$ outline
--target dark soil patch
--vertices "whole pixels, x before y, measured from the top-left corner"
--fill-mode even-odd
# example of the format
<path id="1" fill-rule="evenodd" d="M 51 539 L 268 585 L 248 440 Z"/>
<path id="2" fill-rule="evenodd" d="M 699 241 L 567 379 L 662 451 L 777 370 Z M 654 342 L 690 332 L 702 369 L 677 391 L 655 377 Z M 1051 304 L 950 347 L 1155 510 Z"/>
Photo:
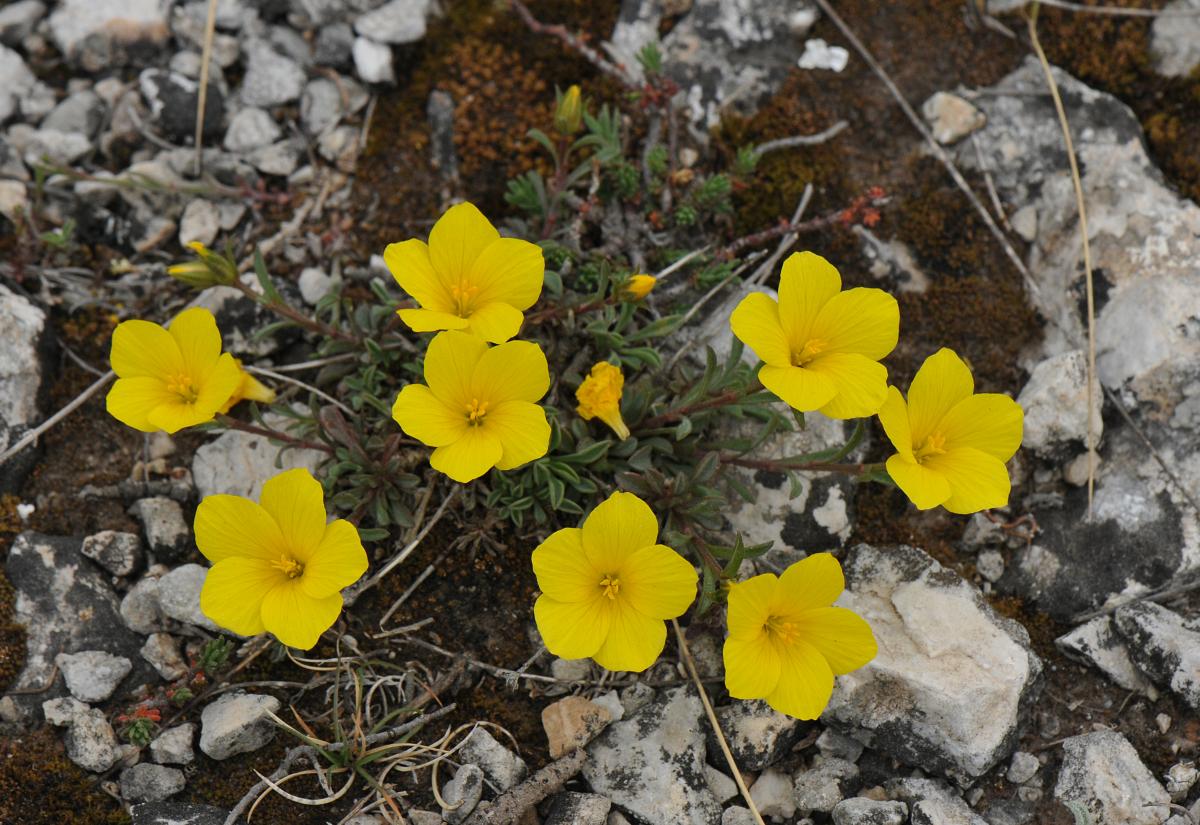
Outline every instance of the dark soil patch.
<path id="1" fill-rule="evenodd" d="M 0 740 L 0 822 L 24 825 L 128 825 L 129 817 L 117 801 L 100 789 L 98 780 L 78 767 L 68 759 L 56 733 L 46 728 L 25 736 Z"/>

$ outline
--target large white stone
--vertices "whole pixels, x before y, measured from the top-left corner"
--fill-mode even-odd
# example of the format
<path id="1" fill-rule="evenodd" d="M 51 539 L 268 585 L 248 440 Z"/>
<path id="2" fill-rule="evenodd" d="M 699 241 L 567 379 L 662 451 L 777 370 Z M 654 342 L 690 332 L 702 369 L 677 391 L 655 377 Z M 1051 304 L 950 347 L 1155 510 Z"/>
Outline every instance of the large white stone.
<path id="1" fill-rule="evenodd" d="M 1161 825 L 1170 813 L 1166 805 L 1170 800 L 1169 795 L 1142 762 L 1134 748 L 1123 735 L 1115 731 L 1103 730 L 1069 738 L 1062 743 L 1063 761 L 1053 795 L 1062 802 L 1080 804 L 1096 823 L 1120 823 L 1124 825 Z"/>

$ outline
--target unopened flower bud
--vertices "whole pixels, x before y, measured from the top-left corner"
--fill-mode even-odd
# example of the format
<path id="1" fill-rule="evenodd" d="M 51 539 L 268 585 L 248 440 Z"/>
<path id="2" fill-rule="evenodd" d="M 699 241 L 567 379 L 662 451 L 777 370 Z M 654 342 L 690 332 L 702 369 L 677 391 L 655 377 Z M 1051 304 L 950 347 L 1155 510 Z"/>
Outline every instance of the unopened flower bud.
<path id="1" fill-rule="evenodd" d="M 563 135 L 573 135 L 581 129 L 583 109 L 579 85 L 571 85 L 566 91 L 558 96 L 554 118 L 554 124 L 557 131 Z"/>

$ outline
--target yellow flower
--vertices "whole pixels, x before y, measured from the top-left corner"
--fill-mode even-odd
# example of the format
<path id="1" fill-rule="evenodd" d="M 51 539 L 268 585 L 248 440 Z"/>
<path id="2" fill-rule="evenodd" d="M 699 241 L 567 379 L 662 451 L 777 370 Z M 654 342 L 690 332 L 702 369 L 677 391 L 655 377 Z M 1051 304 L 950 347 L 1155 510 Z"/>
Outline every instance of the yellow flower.
<path id="1" fill-rule="evenodd" d="M 841 419 L 873 415 L 887 395 L 887 369 L 877 362 L 893 350 L 898 339 L 899 311 L 895 298 L 875 288 L 855 288 L 842 292 L 840 275 L 828 261 L 810 252 L 792 254 L 783 264 L 778 302 L 761 293 L 750 294 L 741 301 L 731 316 L 732 332 L 765 362 L 758 375 L 764 386 L 792 407 L 803 412 L 818 410 L 829 417 Z"/>
<path id="2" fill-rule="evenodd" d="M 775 710 L 800 719 L 817 719 L 829 702 L 835 677 L 863 666 L 877 654 L 876 642 L 867 622 L 849 610 L 830 606 L 845 587 L 840 564 L 828 553 L 818 553 L 793 564 L 779 577 L 768 572 L 732 586 L 728 598 L 728 635 L 723 648 L 726 687 L 732 697 L 742 699 L 764 699 Z"/>
<path id="3" fill-rule="evenodd" d="M 572 85 L 563 93 L 558 96 L 554 118 L 555 129 L 562 135 L 573 135 L 581 129 L 583 107 L 582 105 L 580 87 L 576 85 Z"/>
<path id="4" fill-rule="evenodd" d="M 251 637 L 267 630 L 286 646 L 307 650 L 313 647 L 323 632 L 332 626 L 344 606 L 340 591 L 356 581 L 367 569 L 368 561 L 355 526 L 340 518 L 327 524 L 322 487 L 305 468 L 282 472 L 264 483 L 259 503 L 234 495 L 214 495 L 204 498 L 197 509 L 194 526 L 197 547 L 212 563 L 200 595 L 201 610 L 215 623 L 235 633 Z"/>
<path id="5" fill-rule="evenodd" d="M 264 385 L 243 368 L 240 361 L 236 359 L 241 375 L 241 380 L 233 395 L 223 406 L 219 411 L 222 414 L 226 413 L 242 400 L 250 400 L 262 403 L 272 403 L 276 397 L 274 391 Z"/>
<path id="6" fill-rule="evenodd" d="M 548 361 L 538 345 L 517 340 L 489 348 L 483 340 L 465 332 L 451 331 L 438 334 L 429 345 L 423 366 L 427 385 L 411 384 L 402 389 L 393 405 L 393 417 L 406 433 L 435 448 L 429 461 L 433 467 L 456 481 L 465 482 L 478 478 L 494 466 L 506 471 L 547 454 L 551 430 L 543 409 L 535 403 L 549 390 Z"/>
<path id="7" fill-rule="evenodd" d="M 532 563 L 541 593 L 534 606 L 535 620 L 550 653 L 567 659 L 592 658 L 605 669 L 641 672 L 657 661 L 667 638 L 664 621 L 682 615 L 695 598 L 698 578 L 694 567 L 671 548 L 657 543 L 658 525 L 648 505 L 631 493 L 617 492 L 595 508 L 579 528 L 559 529 L 533 551 Z"/>
<path id="8" fill-rule="evenodd" d="M 952 513 L 967 514 L 1007 504 L 1011 484 L 1005 464 L 1019 448 L 1023 433 L 1023 410 L 1012 398 L 998 394 L 975 394 L 971 371 L 953 351 L 943 348 L 925 361 L 910 384 L 907 403 L 897 388 L 889 387 L 887 400 L 877 414 L 897 453 L 886 460 L 888 474 L 920 510 L 929 509 L 940 504 Z"/>
<path id="9" fill-rule="evenodd" d="M 111 356 L 112 367 L 118 378 L 106 398 L 107 411 L 117 420 L 143 432 L 165 431 L 169 433 L 212 420 L 236 391 L 241 381 L 241 371 L 232 355 L 221 353 L 221 337 L 212 313 L 204 308 L 191 308 L 180 313 L 166 329 L 149 321 L 133 320 L 122 322 L 113 333 Z"/>
<path id="10" fill-rule="evenodd" d="M 490 342 L 501 343 L 516 335 L 523 321 L 523 312 L 536 302 L 543 286 L 545 265 L 541 249 L 533 243 L 513 238 L 502 238 L 489 221 L 471 203 L 460 203 L 450 208 L 434 225 L 427 243 L 414 239 L 388 245 L 383 258 L 400 287 L 415 298 L 421 308 L 399 310 L 400 317 L 413 331 L 466 330 Z"/>
<path id="11" fill-rule="evenodd" d="M 648 274 L 634 274 L 623 286 L 622 290 L 627 299 L 636 301 L 644 299 L 652 290 L 655 287 L 657 279 L 653 276 Z"/>
<path id="12" fill-rule="evenodd" d="M 599 362 L 592 367 L 589 375 L 576 391 L 577 413 L 585 420 L 598 418 L 610 427 L 621 440 L 630 437 L 630 431 L 621 417 L 620 407 L 623 385 L 623 376 L 619 368 L 607 362 Z"/>

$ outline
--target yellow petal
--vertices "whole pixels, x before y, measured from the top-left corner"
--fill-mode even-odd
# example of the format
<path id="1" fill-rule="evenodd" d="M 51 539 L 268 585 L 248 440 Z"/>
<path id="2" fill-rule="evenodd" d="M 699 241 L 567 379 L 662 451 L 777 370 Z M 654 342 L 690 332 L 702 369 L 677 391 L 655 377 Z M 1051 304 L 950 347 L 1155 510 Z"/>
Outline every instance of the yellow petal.
<path id="1" fill-rule="evenodd" d="M 182 311 L 169 325 L 169 332 L 176 342 L 182 357 L 185 370 L 199 381 L 203 381 L 214 367 L 221 353 L 222 341 L 214 316 L 209 309 L 195 307 Z"/>
<path id="2" fill-rule="evenodd" d="M 889 354 L 897 345 L 899 326 L 899 309 L 896 299 L 882 290 L 873 288 L 854 288 L 833 296 L 821 309 L 813 325 L 811 337 L 827 342 L 827 352 L 856 353 L 877 362 Z"/>
<path id="3" fill-rule="evenodd" d="M 828 704 L 833 688 L 833 674 L 828 663 L 816 648 L 802 641 L 795 641 L 788 645 L 779 647 L 781 665 L 780 676 L 775 690 L 766 697 L 767 703 L 776 710 L 799 719 L 812 720 L 818 718 Z"/>
<path id="4" fill-rule="evenodd" d="M 156 324 L 141 320 L 131 320 L 120 323 L 114 331 L 112 339 L 111 361 L 113 370 L 120 378 L 151 377 L 167 380 L 183 371 L 183 360 L 177 343 L 168 331 Z"/>
<path id="5" fill-rule="evenodd" d="M 565 528 L 557 531 L 536 547 L 532 554 L 532 564 L 540 591 L 556 601 L 566 603 L 586 602 L 594 599 L 601 591 L 600 581 L 604 575 L 592 566 L 583 549 L 581 529 L 576 528 Z"/>
<path id="6" fill-rule="evenodd" d="M 146 376 L 139 376 L 128 378 L 119 378 L 108 392 L 106 399 L 106 408 L 110 415 L 126 425 L 143 432 L 155 432 L 160 428 L 149 421 L 149 414 L 160 406 L 179 400 L 177 395 L 167 391 L 165 384 L 158 378 Z"/>
<path id="7" fill-rule="evenodd" d="M 518 333 L 524 319 L 523 312 L 505 303 L 494 302 L 480 306 L 469 315 L 466 329 L 486 341 L 493 343 L 502 343 L 507 341 Z"/>
<path id="8" fill-rule="evenodd" d="M 731 314 L 730 323 L 734 335 L 753 351 L 763 362 L 778 367 L 789 367 L 791 363 L 791 347 L 780 321 L 777 303 L 764 294 L 756 292 L 744 297 Z"/>
<path id="9" fill-rule="evenodd" d="M 790 406 L 803 412 L 809 412 L 822 408 L 836 396 L 837 388 L 828 375 L 801 367 L 786 366 L 780 367 L 767 364 L 759 370 L 759 378 L 765 387 Z"/>
<path id="10" fill-rule="evenodd" d="M 288 550 L 300 562 L 307 563 L 315 552 L 325 532 L 326 522 L 323 487 L 306 468 L 296 468 L 275 475 L 263 484 L 260 502 L 263 509 L 271 516 L 278 526 Z"/>
<path id="11" fill-rule="evenodd" d="M 472 266 L 468 278 L 471 285 L 480 291 L 472 297 L 477 306 L 497 302 L 506 304 L 518 310 L 526 310 L 538 300 L 543 287 L 545 267 L 543 252 L 540 247 L 527 241 L 513 238 L 499 238 L 484 249 Z"/>
<path id="12" fill-rule="evenodd" d="M 262 601 L 261 616 L 266 629 L 285 645 L 302 650 L 308 650 L 315 646 L 321 635 L 334 624 L 343 607 L 343 599 L 339 592 L 323 598 L 314 598 L 306 594 L 298 579 L 288 579 L 271 590 Z"/>
<path id="13" fill-rule="evenodd" d="M 502 454 L 495 466 L 502 471 L 510 470 L 542 457 L 548 452 L 551 429 L 544 410 L 538 405 L 524 401 L 507 401 L 489 409 L 480 428 L 494 434 L 502 446 Z"/>
<path id="14" fill-rule="evenodd" d="M 994 456 L 970 447 L 948 449 L 944 454 L 931 456 L 924 461 L 929 469 L 942 475 L 949 485 L 950 495 L 942 504 L 948 511 L 959 514 L 968 514 L 991 508 L 1002 507 L 1008 503 L 1011 483 L 1004 463 Z"/>
<path id="15" fill-rule="evenodd" d="M 219 494 L 206 496 L 197 507 L 194 523 L 195 541 L 199 550 L 210 562 L 217 563 L 229 558 L 252 557 L 268 561 L 278 560 L 285 551 L 284 539 L 274 519 L 259 504 L 240 496 Z"/>
<path id="16" fill-rule="evenodd" d="M 441 447 L 459 440 L 468 428 L 468 419 L 465 409 L 453 409 L 440 400 L 425 385 L 411 384 L 401 389 L 393 406 L 392 413 L 394 419 L 404 432 L 431 447 Z"/>
<path id="17" fill-rule="evenodd" d="M 197 388 L 198 394 L 193 406 L 197 416 L 203 416 L 203 421 L 211 420 L 223 408 L 242 386 L 244 374 L 237 362 L 228 352 L 220 355 L 209 369 L 202 383 Z"/>
<path id="18" fill-rule="evenodd" d="M 950 485 L 943 474 L 927 466 L 906 459 L 899 455 L 893 455 L 886 462 L 887 473 L 919 510 L 925 510 L 933 508 L 946 501 L 951 493 Z"/>
<path id="19" fill-rule="evenodd" d="M 862 355 L 853 353 L 827 353 L 819 356 L 808 364 L 808 369 L 829 378 L 838 393 L 819 410 L 829 418 L 843 419 L 873 416 L 887 399 L 887 370 L 883 365 Z"/>
<path id="20" fill-rule="evenodd" d="M 473 204 L 465 202 L 451 207 L 436 222 L 429 236 L 429 248 L 432 265 L 445 283 L 453 284 L 466 282 L 473 265 L 483 251 L 499 238 L 499 233 Z"/>
<path id="21" fill-rule="evenodd" d="M 725 685 L 731 697 L 739 699 L 763 699 L 774 691 L 778 683 L 781 670 L 780 656 L 766 634 L 761 632 L 755 636 L 747 638 L 727 637 L 723 649 L 723 657 L 725 672 Z"/>
<path id="22" fill-rule="evenodd" d="M 398 310 L 398 314 L 402 321 L 414 332 L 435 332 L 443 330 L 455 330 L 466 329 L 469 325 L 469 321 L 451 312 L 421 308 L 419 309 L 404 309 Z"/>
<path id="23" fill-rule="evenodd" d="M 779 317 L 792 348 L 799 350 L 812 336 L 812 331 L 821 309 L 841 290 L 842 280 L 836 268 L 822 257 L 811 252 L 803 252 L 790 255 L 783 264 L 779 290 Z"/>
<path id="24" fill-rule="evenodd" d="M 491 348 L 480 357 L 471 379 L 471 395 L 487 402 L 492 406 L 509 401 L 535 402 L 541 399 L 549 389 L 550 381 L 546 356 L 539 345 L 525 341 L 512 341 Z"/>
<path id="25" fill-rule="evenodd" d="M 658 523 L 649 506 L 633 493 L 615 492 L 588 515 L 582 526 L 582 542 L 589 559 L 595 568 L 605 574 L 615 574 L 621 571 L 627 558 L 635 551 L 657 542 Z"/>
<path id="26" fill-rule="evenodd" d="M 217 625 L 240 635 L 251 636 L 261 633 L 265 629 L 261 613 L 262 604 L 268 593 L 287 580 L 285 574 L 263 559 L 244 557 L 226 557 L 208 571 L 200 595 L 200 606 L 203 613 Z"/>
<path id="27" fill-rule="evenodd" d="M 645 616 L 618 598 L 612 611 L 612 619 L 605 641 L 592 657 L 601 667 L 613 671 L 641 672 L 652 666 L 664 649 L 666 638 L 666 628 L 663 621 Z"/>
<path id="28" fill-rule="evenodd" d="M 800 612 L 831 605 L 846 587 L 840 563 L 829 553 L 815 553 L 789 566 L 779 578 L 779 584 L 774 592 L 769 611 L 773 616 L 788 616 L 791 621 Z"/>
<path id="29" fill-rule="evenodd" d="M 864 619 L 846 608 L 828 607 L 805 611 L 796 621 L 797 629 L 806 641 L 818 650 L 826 660 L 835 675 L 848 673 L 861 667 L 873 659 L 877 653 L 877 645 L 871 629 Z"/>
<path id="30" fill-rule="evenodd" d="M 618 573 L 620 585 L 619 597 L 639 612 L 651 618 L 665 620 L 682 616 L 696 598 L 698 575 L 693 565 L 671 548 L 661 544 L 643 546 L 631 553 Z"/>
<path id="31" fill-rule="evenodd" d="M 915 462 L 907 404 L 900 392 L 894 387 L 889 387 L 887 397 L 877 414 L 886 434 L 901 458 L 910 463 Z"/>
<path id="32" fill-rule="evenodd" d="M 917 445 L 923 444 L 945 415 L 960 401 L 972 395 L 974 387 L 973 379 L 969 370 L 960 358 L 951 350 L 943 348 L 925 360 L 912 381 L 907 398 L 913 443 Z"/>
<path id="33" fill-rule="evenodd" d="M 421 307 L 443 313 L 454 313 L 455 306 L 445 283 L 434 269 L 428 245 L 416 238 L 402 242 L 389 244 L 384 251 L 384 262 L 399 286 L 416 300 Z"/>
<path id="34" fill-rule="evenodd" d="M 488 348 L 486 343 L 478 337 L 464 332 L 448 331 L 439 334 L 431 341 L 426 352 L 424 364 L 424 374 L 428 385 L 433 394 L 451 409 L 462 410 L 464 416 L 472 399 L 472 381 L 476 366 Z"/>
<path id="35" fill-rule="evenodd" d="M 453 443 L 436 448 L 430 456 L 430 464 L 436 470 L 461 483 L 466 483 L 483 475 L 500 461 L 503 454 L 503 447 L 498 437 L 484 427 L 472 427 L 468 426 L 462 437 Z"/>
<path id="36" fill-rule="evenodd" d="M 765 573 L 735 584 L 731 588 L 728 595 L 727 623 L 730 637 L 744 640 L 757 638 L 761 634 L 770 614 L 770 607 L 774 600 L 779 581 L 777 575 Z"/>
<path id="37" fill-rule="evenodd" d="M 368 560 L 357 530 L 354 525 L 344 519 L 338 519 L 325 526 L 323 535 L 314 553 L 304 565 L 304 571 L 299 580 L 306 594 L 315 598 L 324 598 L 349 586 L 358 580 L 368 568 Z"/>
<path id="38" fill-rule="evenodd" d="M 1013 456 L 1020 445 L 1023 433 L 1023 410 L 1013 399 L 1001 394 L 977 394 L 959 401 L 943 418 L 939 427 L 946 440 L 946 448 L 971 447 L 993 456 L 1004 463 Z"/>
<path id="39" fill-rule="evenodd" d="M 590 658 L 598 651 L 608 635 L 611 622 L 611 600 L 603 597 L 598 588 L 595 597 L 588 601 L 575 603 L 559 602 L 546 595 L 539 596 L 534 606 L 535 621 L 548 651 L 558 657 L 568 659 Z"/>

